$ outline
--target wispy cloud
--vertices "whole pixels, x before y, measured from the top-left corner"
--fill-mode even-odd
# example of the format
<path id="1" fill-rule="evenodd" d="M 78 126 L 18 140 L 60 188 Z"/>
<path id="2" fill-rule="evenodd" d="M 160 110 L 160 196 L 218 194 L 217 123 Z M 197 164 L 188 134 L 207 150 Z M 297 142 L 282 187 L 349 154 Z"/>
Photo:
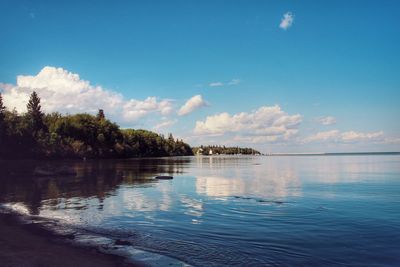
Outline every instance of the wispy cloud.
<path id="1" fill-rule="evenodd" d="M 336 118 L 332 116 L 327 116 L 325 117 L 320 117 L 316 119 L 317 122 L 323 125 L 331 125 L 336 124 Z"/>
<path id="2" fill-rule="evenodd" d="M 209 83 L 209 86 L 212 87 L 221 87 L 227 85 L 231 86 L 232 85 L 237 85 L 241 83 L 241 80 L 239 79 L 233 79 L 227 82 L 220 82 L 222 81 L 213 82 Z"/>
<path id="3" fill-rule="evenodd" d="M 224 86 L 224 83 L 222 82 L 213 82 L 208 85 L 211 87 L 219 87 Z"/>
<path id="4" fill-rule="evenodd" d="M 171 126 L 177 123 L 178 121 L 177 119 L 167 120 L 169 119 L 164 119 L 164 120 L 157 124 L 152 128 L 155 130 L 159 130 L 170 127 Z"/>
<path id="5" fill-rule="evenodd" d="M 200 95 L 196 95 L 191 98 L 182 106 L 178 112 L 178 115 L 183 116 L 193 112 L 194 111 L 202 107 L 207 106 L 207 102 L 203 100 L 202 96 Z"/>
<path id="6" fill-rule="evenodd" d="M 341 132 L 338 130 L 332 130 L 330 131 L 319 132 L 304 139 L 304 143 L 319 142 L 351 143 L 366 141 L 371 142 L 377 142 L 384 141 L 384 135 L 383 131 L 373 132 L 367 133 L 351 131 Z"/>
<path id="7" fill-rule="evenodd" d="M 282 19 L 281 20 L 279 27 L 284 30 L 286 30 L 291 27 L 294 21 L 294 15 L 290 12 L 288 12 L 284 14 Z"/>
<path id="8" fill-rule="evenodd" d="M 227 84 L 230 85 L 236 85 L 240 83 L 242 81 L 239 79 L 233 79 Z"/>

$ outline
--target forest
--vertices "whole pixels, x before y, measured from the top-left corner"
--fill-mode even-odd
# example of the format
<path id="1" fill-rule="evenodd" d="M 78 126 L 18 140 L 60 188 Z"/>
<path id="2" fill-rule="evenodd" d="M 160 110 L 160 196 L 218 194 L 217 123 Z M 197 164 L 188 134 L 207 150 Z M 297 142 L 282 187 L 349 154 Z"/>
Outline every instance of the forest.
<path id="1" fill-rule="evenodd" d="M 118 125 L 108 120 L 101 108 L 96 116 L 88 114 L 63 115 L 57 112 L 46 114 L 41 110 L 40 99 L 36 92 L 32 93 L 29 100 L 26 113 L 20 114 L 15 110 L 10 111 L 3 104 L 2 96 L 0 91 L 0 159 L 48 158 L 120 158 L 166 156 L 174 156 L 193 155 L 191 147 L 181 140 L 175 139 L 171 133 L 168 137 L 149 131 L 138 129 L 120 129 Z"/>

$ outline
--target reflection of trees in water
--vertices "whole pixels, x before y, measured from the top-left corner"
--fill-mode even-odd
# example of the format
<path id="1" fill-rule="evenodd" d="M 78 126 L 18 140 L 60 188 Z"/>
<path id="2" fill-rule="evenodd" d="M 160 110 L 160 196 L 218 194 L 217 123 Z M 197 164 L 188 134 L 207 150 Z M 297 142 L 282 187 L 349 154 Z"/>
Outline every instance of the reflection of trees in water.
<path id="1" fill-rule="evenodd" d="M 31 214 L 39 214 L 43 199 L 48 204 L 55 206 L 60 203 L 59 198 L 88 198 L 95 197 L 99 199 L 100 204 L 122 184 L 129 184 L 141 186 L 150 186 L 158 181 L 153 179 L 154 176 L 160 174 L 167 174 L 182 173 L 184 166 L 190 162 L 190 159 L 183 159 L 166 158 L 164 159 L 107 160 L 89 161 L 64 161 L 42 162 L 29 161 L 7 162 L 0 162 L 0 180 L 2 184 L 0 188 L 0 202 L 21 202 L 25 204 Z M 64 176 L 36 177 L 32 175 L 35 166 L 51 166 L 53 167 L 68 166 L 72 168 L 77 172 L 77 176 Z"/>

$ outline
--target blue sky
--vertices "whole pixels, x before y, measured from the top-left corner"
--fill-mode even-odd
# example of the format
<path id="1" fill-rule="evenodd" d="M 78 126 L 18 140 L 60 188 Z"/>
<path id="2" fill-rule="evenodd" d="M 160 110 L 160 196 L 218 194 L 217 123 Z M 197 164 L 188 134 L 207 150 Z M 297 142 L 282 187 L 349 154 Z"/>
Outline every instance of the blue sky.
<path id="1" fill-rule="evenodd" d="M 165 133 L 171 132 L 194 145 L 214 143 L 248 145 L 258 148 L 264 152 L 369 151 L 387 151 L 400 150 L 400 52 L 398 48 L 400 43 L 400 2 L 394 1 L 157 1 L 4 1 L 0 2 L 0 82 L 6 105 L 22 110 L 26 95 L 29 90 L 37 89 L 47 111 L 80 112 L 93 112 L 98 106 L 124 127 L 146 128 Z M 293 20 L 291 24 L 281 25 L 286 13 Z M 84 101 L 86 95 L 92 92 L 96 101 Z M 80 102 L 74 106 L 60 100 L 75 102 L 74 93 Z M 183 105 L 192 98 L 184 112 L 180 112 Z M 70 73 L 78 74 L 80 79 L 72 79 Z M 109 97 L 114 104 L 110 104 L 105 100 Z M 17 76 L 25 77 L 18 83 Z"/>

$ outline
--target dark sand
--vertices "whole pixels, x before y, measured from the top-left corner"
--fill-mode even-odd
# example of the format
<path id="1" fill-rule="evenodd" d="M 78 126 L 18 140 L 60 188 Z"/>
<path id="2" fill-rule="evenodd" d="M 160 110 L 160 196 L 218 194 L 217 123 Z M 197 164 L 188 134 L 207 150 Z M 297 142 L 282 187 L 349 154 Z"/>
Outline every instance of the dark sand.
<path id="1" fill-rule="evenodd" d="M 24 267 L 38 266 L 43 267 L 51 266 L 62 267 L 70 266 L 75 267 L 86 266 L 106 267 L 113 266 L 145 266 L 140 263 L 134 264 L 126 263 L 122 257 L 111 255 L 101 253 L 95 249 L 86 248 L 74 246 L 66 242 L 64 237 L 58 236 L 34 224 L 21 224 L 16 216 L 9 214 L 4 214 L 0 213 L 0 266 L 5 267 L 13 266 Z"/>

